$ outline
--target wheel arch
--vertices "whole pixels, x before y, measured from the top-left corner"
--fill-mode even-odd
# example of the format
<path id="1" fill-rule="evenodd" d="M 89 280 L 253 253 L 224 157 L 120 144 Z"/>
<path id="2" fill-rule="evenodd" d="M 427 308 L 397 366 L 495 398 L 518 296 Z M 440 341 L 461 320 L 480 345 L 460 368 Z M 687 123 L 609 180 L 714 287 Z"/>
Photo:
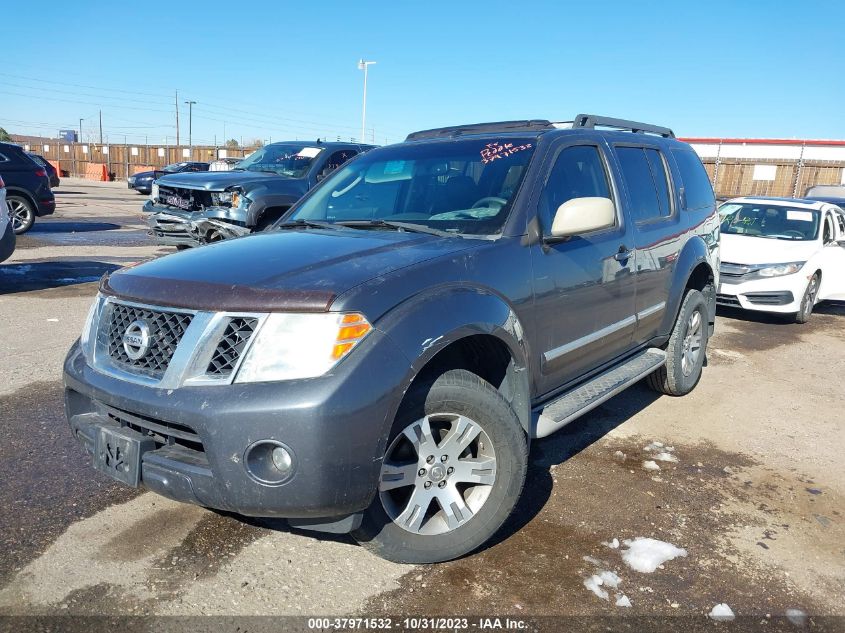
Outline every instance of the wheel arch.
<path id="1" fill-rule="evenodd" d="M 494 386 L 511 406 L 517 415 L 524 430 L 530 435 L 531 415 L 526 343 L 522 326 L 512 308 L 500 297 L 486 290 L 463 287 L 450 287 L 416 297 L 393 310 L 376 325 L 397 344 L 410 361 L 410 367 L 402 385 L 401 394 L 391 406 L 391 420 L 394 418 L 407 392 L 417 383 L 431 379 L 450 369 L 465 369 L 478 375 Z"/>
<path id="2" fill-rule="evenodd" d="M 26 198 L 28 202 L 32 205 L 34 214 L 37 214 L 38 206 L 36 201 L 34 197 L 25 189 L 17 187 L 13 185 L 6 184 L 7 199 L 11 195 L 16 195 L 20 197 Z"/>
<path id="3" fill-rule="evenodd" d="M 678 258 L 668 295 L 667 307 L 661 330 L 664 334 L 669 334 L 676 320 L 686 292 L 691 289 L 699 290 L 703 293 L 708 304 L 708 317 L 711 327 L 715 321 L 716 280 L 717 276 L 708 247 L 703 239 L 697 236 L 687 241 Z"/>

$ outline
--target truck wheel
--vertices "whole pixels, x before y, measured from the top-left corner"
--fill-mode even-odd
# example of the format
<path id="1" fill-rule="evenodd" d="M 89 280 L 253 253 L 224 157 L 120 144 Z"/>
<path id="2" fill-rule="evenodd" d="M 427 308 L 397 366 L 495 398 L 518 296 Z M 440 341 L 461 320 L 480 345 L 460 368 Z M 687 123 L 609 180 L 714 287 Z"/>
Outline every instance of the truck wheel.
<path id="1" fill-rule="evenodd" d="M 816 272 L 809 282 L 801 301 L 801 308 L 795 315 L 795 322 L 799 324 L 807 323 L 812 313 L 814 306 L 819 284 L 819 276 Z"/>
<path id="2" fill-rule="evenodd" d="M 35 212 L 33 206 L 30 201 L 23 197 L 15 195 L 9 195 L 6 200 L 13 229 L 16 235 L 20 235 L 28 231 L 34 223 L 35 219 Z"/>
<path id="3" fill-rule="evenodd" d="M 647 377 L 648 383 L 651 388 L 666 395 L 679 396 L 688 394 L 697 384 L 701 376 L 709 334 L 707 315 L 707 304 L 703 294 L 696 290 L 689 290 L 685 296 L 667 346 L 667 355 L 666 364 Z"/>
<path id="4" fill-rule="evenodd" d="M 512 512 L 520 496 L 526 475 L 528 447 L 526 436 L 514 411 L 492 385 L 467 370 L 449 370 L 432 382 L 416 386 L 405 398 L 393 426 L 382 465 L 377 496 L 365 512 L 361 526 L 351 534 L 360 544 L 383 558 L 400 563 L 431 563 L 457 558 L 478 548 L 498 530 Z"/>

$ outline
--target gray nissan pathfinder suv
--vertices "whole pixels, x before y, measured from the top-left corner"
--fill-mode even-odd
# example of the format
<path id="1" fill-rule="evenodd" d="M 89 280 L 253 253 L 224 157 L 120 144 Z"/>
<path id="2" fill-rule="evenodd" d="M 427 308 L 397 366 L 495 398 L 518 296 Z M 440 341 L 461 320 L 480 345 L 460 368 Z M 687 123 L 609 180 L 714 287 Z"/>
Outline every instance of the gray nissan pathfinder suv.
<path id="1" fill-rule="evenodd" d="M 64 366 L 67 414 L 72 431 L 91 455 L 94 467 L 129 486 L 141 486 L 176 500 L 248 515 L 284 517 L 295 527 L 351 534 L 367 548 L 393 561 L 430 562 L 452 559 L 478 548 L 498 530 L 517 505 L 525 479 L 530 441 L 547 436 L 641 379 L 663 394 L 684 395 L 699 382 L 714 318 L 719 265 L 719 225 L 711 186 L 698 156 L 667 128 L 581 114 L 569 125 L 537 120 L 469 125 L 412 133 L 404 143 L 367 152 L 345 164 L 294 205 L 269 231 L 171 255 L 104 277 L 79 341 L 72 346 Z"/>

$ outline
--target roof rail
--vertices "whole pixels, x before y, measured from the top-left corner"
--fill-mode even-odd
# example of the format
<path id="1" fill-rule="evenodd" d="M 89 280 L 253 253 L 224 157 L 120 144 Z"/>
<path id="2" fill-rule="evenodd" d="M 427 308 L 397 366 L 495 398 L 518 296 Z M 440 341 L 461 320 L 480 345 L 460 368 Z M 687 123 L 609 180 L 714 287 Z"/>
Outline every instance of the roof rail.
<path id="1" fill-rule="evenodd" d="M 407 136 L 406 141 L 428 138 L 441 138 L 458 136 L 466 134 L 471 134 L 493 132 L 505 132 L 534 131 L 554 128 L 553 124 L 547 120 L 536 119 L 532 120 L 504 121 L 462 125 L 424 130 L 411 133 Z"/>
<path id="2" fill-rule="evenodd" d="M 573 128 L 587 128 L 591 129 L 598 126 L 607 127 L 630 131 L 636 133 L 652 133 L 667 138 L 675 138 L 674 132 L 669 128 L 633 121 L 588 114 L 580 114 L 575 117 L 573 124 Z"/>

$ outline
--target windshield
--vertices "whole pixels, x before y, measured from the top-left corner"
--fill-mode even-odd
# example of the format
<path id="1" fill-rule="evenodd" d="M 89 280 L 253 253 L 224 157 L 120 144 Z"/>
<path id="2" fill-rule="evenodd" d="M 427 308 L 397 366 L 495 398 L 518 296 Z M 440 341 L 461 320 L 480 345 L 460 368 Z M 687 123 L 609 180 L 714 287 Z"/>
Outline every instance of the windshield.
<path id="1" fill-rule="evenodd" d="M 249 156 L 238 163 L 235 169 L 242 170 L 271 172 L 289 178 L 300 178 L 305 176 L 314 161 L 324 148 L 303 144 L 272 144 L 259 149 Z"/>
<path id="2" fill-rule="evenodd" d="M 162 168 L 162 171 L 170 173 L 175 173 L 180 171 L 187 163 L 177 163 L 175 164 L 166 165 L 166 166 Z"/>
<path id="3" fill-rule="evenodd" d="M 792 208 L 784 206 L 770 206 L 764 203 L 729 203 L 721 206 L 719 211 L 722 218 L 721 231 L 725 234 L 732 234 L 756 237 L 800 241 L 814 240 L 817 236 L 820 216 L 817 210 Z"/>
<path id="4" fill-rule="evenodd" d="M 510 204 L 523 178 L 534 150 L 535 138 L 508 138 L 497 142 L 487 140 L 466 140 L 403 145 L 371 151 L 352 161 L 328 178 L 287 220 L 342 222 L 359 221 L 374 223 L 384 221 L 418 225 L 455 234 L 491 235 L 500 232 L 510 209 Z"/>

